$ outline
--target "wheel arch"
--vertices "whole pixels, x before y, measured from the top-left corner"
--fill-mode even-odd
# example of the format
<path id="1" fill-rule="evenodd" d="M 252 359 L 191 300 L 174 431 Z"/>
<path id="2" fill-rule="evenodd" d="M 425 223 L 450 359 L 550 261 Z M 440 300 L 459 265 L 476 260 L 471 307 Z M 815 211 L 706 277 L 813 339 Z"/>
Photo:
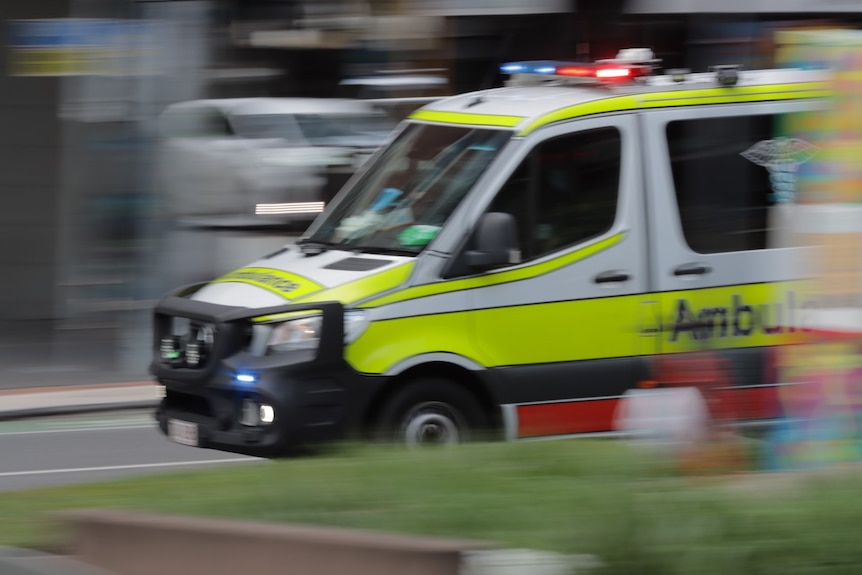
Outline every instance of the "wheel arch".
<path id="1" fill-rule="evenodd" d="M 450 381 L 470 392 L 482 407 L 494 432 L 503 429 L 503 418 L 501 408 L 485 378 L 479 370 L 472 370 L 453 362 L 439 359 L 435 359 L 408 367 L 390 378 L 377 392 L 368 403 L 362 417 L 362 427 L 365 432 L 370 430 L 388 400 L 412 382 L 422 378 L 439 377 Z"/>

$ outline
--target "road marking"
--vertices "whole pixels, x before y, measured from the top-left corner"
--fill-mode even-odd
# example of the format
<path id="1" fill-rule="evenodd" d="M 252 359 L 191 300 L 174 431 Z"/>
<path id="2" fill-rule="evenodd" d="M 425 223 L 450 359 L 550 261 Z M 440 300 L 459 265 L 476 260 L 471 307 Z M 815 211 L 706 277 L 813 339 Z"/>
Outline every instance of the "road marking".
<path id="1" fill-rule="evenodd" d="M 0 436 L 21 435 L 41 434 L 62 433 L 71 433 L 93 431 L 110 431 L 117 430 L 140 429 L 158 429 L 154 423 L 150 425 L 133 425 L 123 426 L 101 427 L 76 428 L 56 429 L 50 429 L 23 431 L 0 431 Z"/>
<path id="2" fill-rule="evenodd" d="M 170 462 L 143 464 L 136 464 L 109 466 L 76 468 L 57 469 L 26 471 L 4 472 L 0 472 L 0 477 L 9 477 L 48 474 L 56 474 L 124 470 L 133 469 L 156 468 L 211 464 L 222 463 L 244 463 L 261 460 L 261 458 L 234 458 L 230 459 L 219 459 L 179 462 Z"/>
<path id="3" fill-rule="evenodd" d="M 101 423 L 95 422 L 84 424 L 72 424 L 64 426 L 59 424 L 53 425 L 46 425 L 44 430 L 59 430 L 64 429 L 72 431 L 76 430 L 99 429 L 122 427 L 143 427 L 148 426 L 155 427 L 158 423 L 154 420 L 147 421 L 142 420 L 136 421 L 123 422 L 119 421 L 115 422 L 107 422 Z"/>
<path id="4" fill-rule="evenodd" d="M 139 426 L 157 426 L 156 419 L 148 418 L 150 419 L 137 419 L 109 421 L 100 422 L 96 421 L 75 423 L 46 423 L 44 428 L 49 430 L 60 429 L 78 430 L 81 429 L 98 429 L 116 427 Z"/>
<path id="5" fill-rule="evenodd" d="M 76 426 L 97 425 L 138 423 L 155 422 L 154 418 L 147 416 L 138 416 L 136 417 L 112 418 L 83 418 L 77 419 L 73 418 L 60 420 L 48 420 L 44 422 L 46 426 L 53 427 L 57 427 L 65 425 L 78 425 Z"/>

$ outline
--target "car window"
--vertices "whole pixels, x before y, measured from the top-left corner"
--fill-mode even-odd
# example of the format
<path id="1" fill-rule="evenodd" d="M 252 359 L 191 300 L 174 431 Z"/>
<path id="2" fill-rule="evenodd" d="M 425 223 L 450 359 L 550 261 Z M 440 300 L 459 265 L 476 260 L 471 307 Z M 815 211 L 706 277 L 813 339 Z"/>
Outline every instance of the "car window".
<path id="1" fill-rule="evenodd" d="M 766 249 L 769 208 L 775 204 L 774 187 L 783 173 L 774 171 L 782 165 L 787 167 L 776 147 L 783 143 L 774 136 L 777 132 L 777 117 L 769 115 L 689 119 L 670 122 L 666 130 L 674 187 L 684 236 L 692 250 L 703 254 Z"/>
<path id="2" fill-rule="evenodd" d="M 539 144 L 513 173 L 490 206 L 489 211 L 502 211 L 514 215 L 517 221 L 522 258 L 529 260 L 571 246 L 602 234 L 613 225 L 617 209 L 621 163 L 621 137 L 617 128 L 599 128 L 557 138 Z"/>
<path id="3" fill-rule="evenodd" d="M 233 119 L 237 135 L 243 138 L 254 139 L 279 139 L 291 144 L 302 144 L 301 136 L 297 126 L 295 116 L 291 114 L 237 114 Z"/>
<path id="4" fill-rule="evenodd" d="M 280 139 L 291 145 L 376 147 L 383 141 L 395 126 L 384 113 L 367 112 L 367 113 L 311 114 L 240 114 L 234 120 L 238 135 L 244 138 L 257 139 Z"/>
<path id="5" fill-rule="evenodd" d="M 162 122 L 162 134 L 167 137 L 174 138 L 211 138 L 230 137 L 234 135 L 231 124 L 221 111 L 210 107 L 189 107 L 173 109 L 164 115 Z"/>
<path id="6" fill-rule="evenodd" d="M 371 140 L 378 142 L 385 138 L 394 127 L 393 123 L 386 114 L 369 112 L 352 114 L 296 114 L 296 120 L 302 133 L 311 145 L 351 145 Z"/>

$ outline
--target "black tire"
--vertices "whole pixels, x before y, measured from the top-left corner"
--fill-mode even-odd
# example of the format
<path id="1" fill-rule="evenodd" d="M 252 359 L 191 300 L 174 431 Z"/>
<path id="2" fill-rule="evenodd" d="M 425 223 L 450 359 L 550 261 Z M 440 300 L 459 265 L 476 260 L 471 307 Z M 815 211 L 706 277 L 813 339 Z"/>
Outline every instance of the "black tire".
<path id="1" fill-rule="evenodd" d="M 435 377 L 427 377 L 409 383 L 386 401 L 379 413 L 375 425 L 375 435 L 379 440 L 395 442 L 413 446 L 462 443 L 475 438 L 475 434 L 487 427 L 487 416 L 481 404 L 469 390 L 446 379 Z"/>

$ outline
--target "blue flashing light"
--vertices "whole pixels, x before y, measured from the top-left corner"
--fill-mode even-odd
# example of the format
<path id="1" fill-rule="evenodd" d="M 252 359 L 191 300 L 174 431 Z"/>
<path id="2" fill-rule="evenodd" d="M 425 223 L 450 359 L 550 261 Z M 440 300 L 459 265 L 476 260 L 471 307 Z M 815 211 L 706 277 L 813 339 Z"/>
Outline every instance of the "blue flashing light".
<path id="1" fill-rule="evenodd" d="M 256 377 L 254 375 L 245 373 L 240 373 L 235 376 L 236 381 L 243 383 L 253 383 L 256 381 Z"/>
<path id="2" fill-rule="evenodd" d="M 511 62 L 500 65 L 500 73 L 509 74 L 528 74 L 551 75 L 556 73 L 558 63 L 553 61 L 524 61 L 520 62 Z"/>
<path id="3" fill-rule="evenodd" d="M 527 66 L 522 63 L 508 63 L 500 66 L 500 71 L 503 73 L 508 74 L 523 73 L 527 71 Z"/>

